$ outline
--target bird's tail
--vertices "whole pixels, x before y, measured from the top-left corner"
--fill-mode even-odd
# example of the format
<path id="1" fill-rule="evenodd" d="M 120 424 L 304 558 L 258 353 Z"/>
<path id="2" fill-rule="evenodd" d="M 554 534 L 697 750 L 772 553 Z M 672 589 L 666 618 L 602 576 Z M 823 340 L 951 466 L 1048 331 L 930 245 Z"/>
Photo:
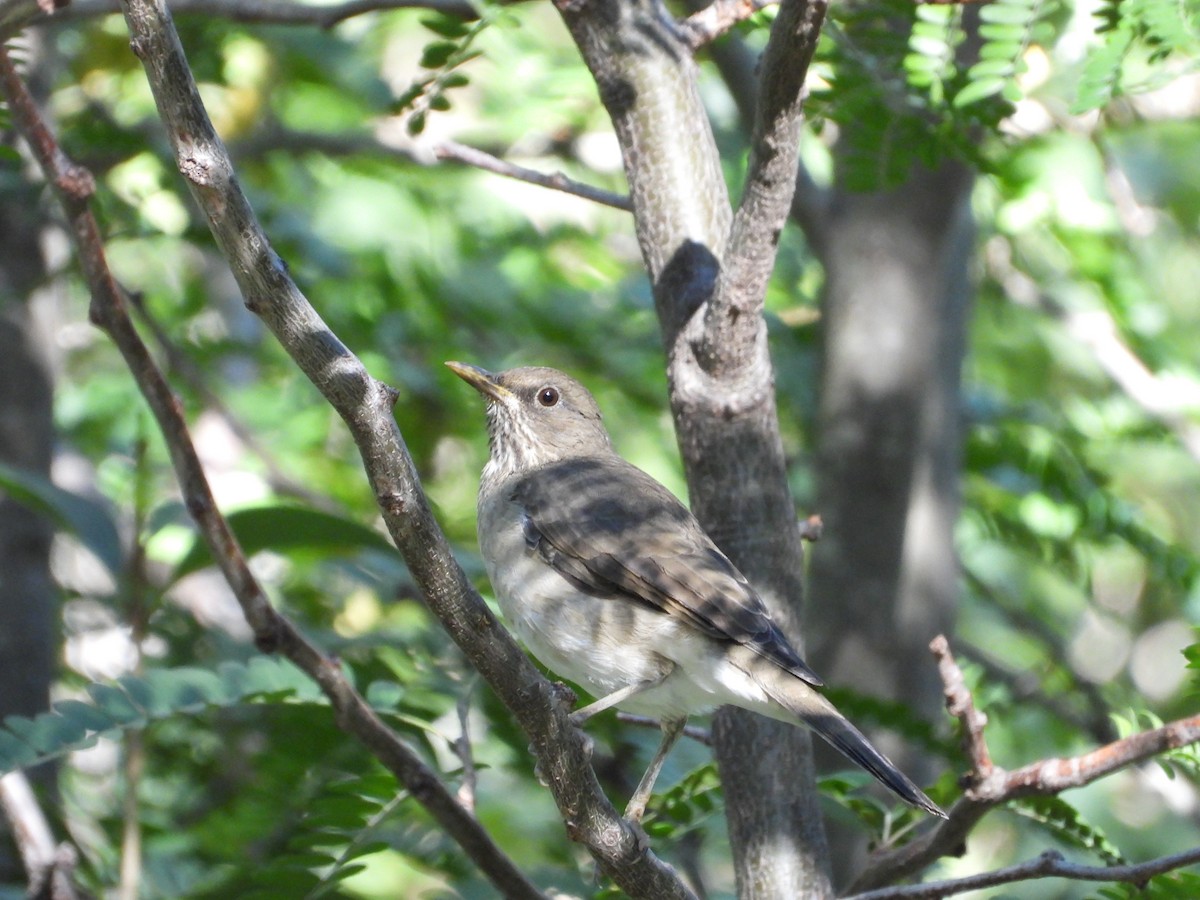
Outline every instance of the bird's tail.
<path id="1" fill-rule="evenodd" d="M 796 677 L 774 665 L 753 658 L 738 661 L 770 698 L 788 713 L 788 718 L 795 717 L 817 733 L 848 758 L 863 768 L 903 800 L 936 816 L 946 818 L 946 813 L 884 755 L 819 692 Z M 777 718 L 786 718 L 775 708 L 759 710 Z"/>
<path id="2" fill-rule="evenodd" d="M 858 729 L 840 714 L 835 711 L 831 713 L 806 714 L 800 717 L 806 724 L 847 757 L 862 767 L 903 800 L 936 816 L 946 818 L 946 813 L 884 755 L 874 747 Z"/>

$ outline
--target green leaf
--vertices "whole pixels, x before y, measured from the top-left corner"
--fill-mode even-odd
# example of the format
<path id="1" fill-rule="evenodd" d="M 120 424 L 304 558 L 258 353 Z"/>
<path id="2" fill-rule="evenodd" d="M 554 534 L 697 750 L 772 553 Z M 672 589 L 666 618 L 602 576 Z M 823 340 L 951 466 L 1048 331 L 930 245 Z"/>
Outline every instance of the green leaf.
<path id="1" fill-rule="evenodd" d="M 1112 98 L 1118 86 L 1123 63 L 1133 44 L 1134 36 L 1132 27 L 1123 26 L 1106 33 L 1104 45 L 1090 53 L 1084 65 L 1076 99 L 1071 107 L 1072 114 L 1081 114 L 1105 106 Z"/>
<path id="2" fill-rule="evenodd" d="M 997 77 L 988 77 L 976 81 L 972 81 L 954 96 L 953 105 L 960 108 L 973 104 L 1002 92 L 1008 82 L 1005 78 Z"/>
<path id="3" fill-rule="evenodd" d="M 243 550 L 248 556 L 263 550 L 282 552 L 302 550 L 322 551 L 326 555 L 347 554 L 363 550 L 374 550 L 394 554 L 393 545 L 380 533 L 349 518 L 309 508 L 286 504 L 273 504 L 245 509 L 228 514 L 227 519 Z M 172 575 L 172 582 L 213 563 L 207 546 L 197 535 L 191 548 L 176 567 Z"/>
<path id="4" fill-rule="evenodd" d="M 120 726 L 135 727 L 145 723 L 145 717 L 143 711 L 134 705 L 127 694 L 112 684 L 94 683 L 87 686 L 87 692 L 96 708 L 108 718 L 109 722 Z"/>
<path id="5" fill-rule="evenodd" d="M 979 12 L 980 18 L 983 22 L 1003 24 L 1019 25 L 1023 28 L 1032 21 L 1034 11 L 1030 4 L 1022 2 L 991 2 L 981 6 Z"/>
<path id="6" fill-rule="evenodd" d="M 433 69 L 442 67 L 458 49 L 458 44 L 451 42 L 436 42 L 425 47 L 419 63 L 422 68 Z"/>
<path id="7" fill-rule="evenodd" d="M 128 674 L 114 683 L 93 683 L 87 687 L 88 700 L 69 699 L 56 703 L 50 711 L 31 718 L 9 716 L 0 728 L 0 774 L 40 763 L 92 744 L 98 735 L 145 726 L 148 722 L 196 712 L 204 708 L 235 706 L 267 695 L 296 699 L 319 698 L 319 689 L 287 661 L 257 656 L 248 665 L 226 662 L 217 673 L 200 668 L 154 669 L 143 678 Z M 287 685 L 298 685 L 295 691 L 288 690 Z"/>
<path id="8" fill-rule="evenodd" d="M 424 27 L 445 38 L 454 39 L 463 37 L 469 33 L 471 27 L 461 20 L 442 15 L 422 17 L 419 21 Z"/>
<path id="9" fill-rule="evenodd" d="M 53 712 L 46 712 L 31 719 L 18 716 L 8 716 L 3 723 L 4 727 L 44 757 L 60 747 L 76 748 L 85 739 L 88 730 L 86 725 L 68 716 L 59 715 Z"/>
<path id="10" fill-rule="evenodd" d="M 0 728 L 0 773 L 21 769 L 36 764 L 39 760 L 39 755 L 35 749 L 11 732 Z"/>
<path id="11" fill-rule="evenodd" d="M 114 577 L 119 577 L 124 566 L 120 540 L 115 523 L 106 507 L 101 503 L 60 488 L 43 476 L 0 463 L 0 489 L 30 508 L 47 516 L 58 528 L 73 535 L 99 559 Z"/>
<path id="12" fill-rule="evenodd" d="M 1015 71 L 1014 61 L 1006 57 L 981 61 L 972 66 L 969 72 L 969 76 L 973 82 L 986 78 L 1000 77 L 1005 79 Z"/>
<path id="13" fill-rule="evenodd" d="M 1038 823 L 1058 839 L 1067 845 L 1092 852 L 1101 858 L 1106 864 L 1114 865 L 1124 864 L 1124 858 L 1117 847 L 1111 843 L 1102 831 L 1084 821 L 1079 811 L 1058 796 L 1023 798 L 1013 802 L 1011 808 L 1023 816 Z"/>

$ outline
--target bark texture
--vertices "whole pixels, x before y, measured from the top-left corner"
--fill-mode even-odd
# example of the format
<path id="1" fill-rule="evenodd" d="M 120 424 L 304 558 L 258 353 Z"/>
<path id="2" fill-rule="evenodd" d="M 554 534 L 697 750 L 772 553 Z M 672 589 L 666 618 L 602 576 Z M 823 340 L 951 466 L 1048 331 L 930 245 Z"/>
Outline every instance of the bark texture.
<path id="1" fill-rule="evenodd" d="M 972 229 L 968 202 L 972 180 L 966 168 L 948 163 L 935 172 L 920 170 L 904 185 L 888 192 L 838 195 L 828 209 L 819 246 L 828 279 L 822 303 L 823 347 L 817 454 L 818 510 L 825 524 L 823 538 L 813 549 L 807 627 L 813 668 L 833 684 L 907 704 L 933 722 L 941 715 L 941 684 L 927 649 L 932 636 L 951 631 L 959 586 L 952 531 L 959 511 L 960 384 L 971 290 L 969 271 Z M 847 876 L 859 867 L 865 848 L 861 833 L 830 829 L 838 875 Z M 937 774 L 916 749 L 875 735 L 882 748 L 913 778 L 921 782 Z"/>
<path id="2" fill-rule="evenodd" d="M 796 640 L 801 591 L 802 550 L 787 482 L 762 305 L 780 234 L 788 215 L 795 178 L 803 80 L 825 12 L 825 3 L 783 2 L 761 61 L 747 177 L 736 210 L 730 204 L 709 122 L 698 93 L 694 63 L 679 30 L 654 0 L 560 2 L 558 7 L 596 81 L 622 147 L 639 242 L 652 283 L 667 355 L 671 403 L 694 511 L 711 536 L 753 582 L 786 631 Z M 739 897 L 822 897 L 830 895 L 826 846 L 815 792 L 810 739 L 805 732 L 739 711 L 721 710 L 714 726 L 716 753 L 723 781 Z"/>

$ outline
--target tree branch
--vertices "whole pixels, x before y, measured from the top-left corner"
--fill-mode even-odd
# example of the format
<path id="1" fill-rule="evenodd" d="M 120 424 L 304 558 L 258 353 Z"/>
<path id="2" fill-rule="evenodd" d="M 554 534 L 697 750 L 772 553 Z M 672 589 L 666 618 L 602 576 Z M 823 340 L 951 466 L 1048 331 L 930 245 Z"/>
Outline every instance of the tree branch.
<path id="1" fill-rule="evenodd" d="M 572 180 L 560 172 L 548 174 L 510 163 L 485 152 L 453 141 L 446 141 L 434 146 L 434 154 L 440 160 L 451 160 L 511 178 L 570 194 L 624 211 L 632 211 L 629 198 Z"/>
<path id="2" fill-rule="evenodd" d="M 230 266 L 249 309 L 258 314 L 303 371 L 345 421 L 358 448 L 384 520 L 431 610 L 526 731 L 572 838 L 585 843 L 604 871 L 634 896 L 685 897 L 691 895 L 672 870 L 653 855 L 632 826 L 623 820 L 605 797 L 588 762 L 584 737 L 570 721 L 561 692 L 539 673 L 495 619 L 458 566 L 428 504 L 392 412 L 396 392 L 372 378 L 360 362 L 329 329 L 296 286 L 270 244 L 237 181 L 227 151 L 214 130 L 201 101 L 167 9 L 161 0 L 127 0 L 124 9 L 134 51 L 142 60 L 178 166 Z M 429 789 L 422 784 L 412 790 L 419 798 Z"/>
<path id="3" fill-rule="evenodd" d="M 328 29 L 350 18 L 372 12 L 414 8 L 431 10 L 468 21 L 478 19 L 478 13 L 468 0 L 350 0 L 330 5 L 311 5 L 282 0 L 172 0 L 171 7 L 176 15 L 200 15 L 249 24 L 307 25 Z M 27 25 L 44 25 L 121 13 L 120 0 L 63 0 L 46 9 L 46 0 L 10 0 L 0 3 L 0 37 L 10 36 Z"/>
<path id="4" fill-rule="evenodd" d="M 230 150 L 235 159 L 283 148 L 300 151 L 313 150 L 332 156 L 343 156 L 357 154 L 375 154 L 420 166 L 433 165 L 431 155 L 425 146 L 408 147 L 384 142 L 368 134 L 334 134 L 302 131 L 273 127 L 258 132 L 231 145 Z M 535 185 L 562 192 L 627 212 L 632 209 L 628 197 L 571 179 L 560 172 L 548 174 L 511 163 L 483 150 L 453 141 L 444 141 L 432 146 L 432 157 L 442 161 L 449 160 Z"/>
<path id="5" fill-rule="evenodd" d="M 694 338 L 699 365 L 709 376 L 723 381 L 736 372 L 739 378 L 762 382 L 755 368 L 769 365 L 766 352 L 766 328 L 761 314 L 768 282 L 774 267 L 779 237 L 789 216 L 797 175 L 801 116 L 806 75 L 816 47 L 828 0 L 783 0 L 762 59 L 748 170 L 741 200 L 732 222 L 727 250 L 716 292 L 705 313 L 702 334 Z"/>
<path id="6" fill-rule="evenodd" d="M 1200 863 L 1200 847 L 1191 850 L 1135 864 L 1109 866 L 1088 866 L 1067 862 L 1058 851 L 1046 851 L 1035 859 L 974 876 L 915 885 L 890 887 L 847 896 L 842 900 L 939 900 L 944 897 L 1003 884 L 1053 877 L 1084 881 L 1129 883 L 1142 888 L 1153 877 L 1188 866 Z"/>
<path id="7" fill-rule="evenodd" d="M 914 875 L 942 856 L 962 854 L 968 833 L 988 811 L 1013 799 L 1028 796 L 1049 796 L 1083 786 L 1172 749 L 1200 741 L 1200 715 L 1185 718 L 1107 744 L 1077 757 L 1044 759 L 1009 772 L 993 763 L 983 733 L 987 717 L 977 710 L 944 635 L 936 637 L 930 646 L 943 680 L 948 710 L 962 723 L 963 738 L 971 768 L 964 777 L 965 793 L 948 811 L 949 818 L 903 847 L 874 854 L 849 891 L 864 892 Z"/>
<path id="8" fill-rule="evenodd" d="M 758 54 L 751 51 L 739 37 L 735 36 L 729 40 L 711 46 L 708 51 L 736 105 L 743 129 L 748 134 L 753 132 L 757 114 Z M 798 162 L 790 216 L 804 234 L 810 245 L 820 250 L 827 231 L 831 191 L 817 183 L 804 165 Z M 696 8 L 702 0 L 688 0 L 688 8 Z M 692 16 L 704 15 L 708 7 L 700 7 Z"/>
<path id="9" fill-rule="evenodd" d="M 690 15 L 681 21 L 678 26 L 683 41 L 693 52 L 722 36 L 736 25 L 763 9 L 780 1 L 778 0 L 713 0 L 708 5 Z"/>
<path id="10" fill-rule="evenodd" d="M 15 121 L 64 207 L 91 296 L 90 317 L 116 344 L 158 423 L 189 511 L 242 608 L 260 650 L 281 653 L 317 682 L 332 704 L 339 726 L 359 739 L 404 784 L 429 813 L 506 896 L 540 898 L 542 894 L 499 849 L 472 814 L 464 808 L 413 750 L 390 731 L 346 680 L 339 664 L 310 643 L 287 619 L 276 612 L 252 573 L 243 551 L 216 504 L 191 438 L 179 403 L 133 325 L 123 295 L 108 266 L 100 231 L 89 204 L 95 186 L 89 173 L 68 160 L 41 119 L 4 49 L 0 46 L 0 80 Z"/>
<path id="11" fill-rule="evenodd" d="M 725 323 L 705 320 L 725 267 L 732 212 L 712 129 L 698 91 L 695 64 L 690 48 L 659 0 L 556 0 L 556 4 L 595 81 L 621 146 L 638 241 L 651 282 L 666 351 L 671 404 L 694 512 L 757 589 L 782 626 L 796 639 L 801 596 L 802 548 L 790 494 L 773 393 L 773 378 L 761 320 L 761 299 L 725 305 L 733 317 L 750 308 L 749 322 L 731 323 L 738 334 L 750 334 L 758 343 L 713 376 L 701 365 L 697 348 L 706 331 L 715 337 Z M 817 803 L 810 737 L 803 730 L 727 708 L 716 715 L 712 732 L 726 798 L 726 812 L 739 892 L 749 896 L 830 896 L 823 825 Z M 790 134 L 796 124 L 777 111 L 798 99 L 799 87 L 791 73 L 779 73 L 797 96 L 787 101 L 785 90 L 768 89 L 765 143 Z M 777 235 L 746 221 L 740 232 L 746 258 L 765 246 L 768 252 L 753 257 L 770 269 Z M 784 142 L 762 147 L 752 178 L 774 182 L 778 161 L 795 151 Z M 775 37 L 778 67 L 785 67 L 783 47 L 795 47 L 793 32 Z M 780 15 L 784 29 L 808 8 L 796 2 Z M 746 357 L 752 365 L 738 369 L 735 362 Z"/>

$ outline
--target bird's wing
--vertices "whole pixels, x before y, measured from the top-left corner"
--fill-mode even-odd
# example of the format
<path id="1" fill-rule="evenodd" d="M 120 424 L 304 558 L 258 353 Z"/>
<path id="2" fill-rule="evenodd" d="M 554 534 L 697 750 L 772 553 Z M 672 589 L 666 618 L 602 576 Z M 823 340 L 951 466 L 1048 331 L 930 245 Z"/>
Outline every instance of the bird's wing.
<path id="1" fill-rule="evenodd" d="M 523 508 L 526 541 L 547 563 L 578 588 L 596 596 L 633 600 L 683 619 L 713 638 L 741 643 L 815 687 L 823 684 L 778 629 L 755 590 L 705 533 L 689 510 L 653 478 L 614 455 L 570 460 L 544 466 L 518 479 L 510 498 Z"/>

